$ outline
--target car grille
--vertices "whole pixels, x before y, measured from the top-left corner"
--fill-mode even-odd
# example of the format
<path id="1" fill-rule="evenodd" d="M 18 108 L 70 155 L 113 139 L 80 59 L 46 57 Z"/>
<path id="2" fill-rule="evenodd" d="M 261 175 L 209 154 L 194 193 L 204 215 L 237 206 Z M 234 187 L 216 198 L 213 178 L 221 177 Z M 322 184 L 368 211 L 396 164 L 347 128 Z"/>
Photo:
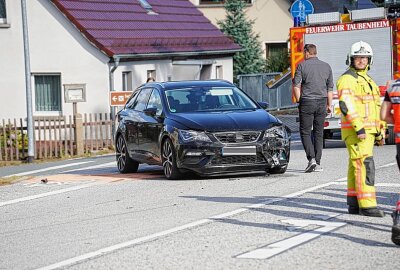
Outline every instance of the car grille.
<path id="1" fill-rule="evenodd" d="M 230 165 L 228 164 L 240 165 L 244 164 L 245 165 L 250 164 L 254 165 L 255 164 L 265 164 L 266 162 L 262 154 L 258 152 L 256 156 L 222 156 L 219 154 L 215 155 L 211 161 L 211 165 Z"/>
<path id="2" fill-rule="evenodd" d="M 241 131 L 237 132 L 226 132 L 214 133 L 214 136 L 222 143 L 236 143 L 253 142 L 257 141 L 261 133 L 262 132 L 256 131 L 249 131 L 251 132 L 245 131 Z"/>

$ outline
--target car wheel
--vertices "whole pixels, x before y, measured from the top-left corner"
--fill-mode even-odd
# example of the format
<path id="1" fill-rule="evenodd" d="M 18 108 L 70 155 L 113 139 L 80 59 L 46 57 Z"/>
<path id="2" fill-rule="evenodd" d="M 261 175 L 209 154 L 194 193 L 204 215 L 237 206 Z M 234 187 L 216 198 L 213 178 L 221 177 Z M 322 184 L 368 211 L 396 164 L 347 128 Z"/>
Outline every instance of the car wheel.
<path id="1" fill-rule="evenodd" d="M 162 164 L 164 172 L 165 175 L 167 179 L 171 180 L 180 178 L 181 174 L 181 173 L 177 167 L 176 162 L 176 156 L 174 148 L 172 141 L 168 138 L 164 141 L 162 148 Z"/>
<path id="2" fill-rule="evenodd" d="M 130 158 L 129 154 L 128 153 L 126 143 L 122 135 L 120 135 L 117 140 L 116 145 L 116 156 L 117 166 L 120 173 L 132 173 L 137 172 L 139 166 L 138 162 Z"/>
<path id="3" fill-rule="evenodd" d="M 273 174 L 282 174 L 286 172 L 288 165 L 283 165 L 281 166 L 277 166 L 272 168 L 268 170 L 268 173 Z"/>

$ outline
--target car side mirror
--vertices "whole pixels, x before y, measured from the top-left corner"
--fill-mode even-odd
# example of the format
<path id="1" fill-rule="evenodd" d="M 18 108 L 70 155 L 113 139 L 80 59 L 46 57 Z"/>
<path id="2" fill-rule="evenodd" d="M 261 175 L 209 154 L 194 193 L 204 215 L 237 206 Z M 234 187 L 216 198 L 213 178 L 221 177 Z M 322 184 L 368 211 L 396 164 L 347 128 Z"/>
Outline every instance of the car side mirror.
<path id="1" fill-rule="evenodd" d="M 150 107 L 152 108 L 147 108 L 142 111 L 146 114 L 146 115 L 154 117 L 156 114 L 158 109 L 154 107 Z"/>
<path id="2" fill-rule="evenodd" d="M 267 102 L 259 101 L 258 103 L 263 109 L 267 109 L 269 105 L 269 103 Z"/>

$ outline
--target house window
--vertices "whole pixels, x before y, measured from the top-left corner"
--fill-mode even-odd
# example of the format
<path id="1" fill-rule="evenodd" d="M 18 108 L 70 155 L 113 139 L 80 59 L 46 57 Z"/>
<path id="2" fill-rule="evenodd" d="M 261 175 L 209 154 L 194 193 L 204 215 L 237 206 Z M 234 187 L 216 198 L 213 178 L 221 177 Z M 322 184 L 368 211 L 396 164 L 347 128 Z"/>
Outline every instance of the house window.
<path id="1" fill-rule="evenodd" d="M 35 93 L 35 111 L 48 112 L 61 111 L 61 75 L 34 75 Z"/>
<path id="2" fill-rule="evenodd" d="M 223 79 L 223 67 L 222 65 L 218 65 L 217 67 L 216 65 L 216 79 Z"/>
<path id="3" fill-rule="evenodd" d="M 122 75 L 122 91 L 132 91 L 132 72 L 123 72 Z"/>
<path id="4" fill-rule="evenodd" d="M 147 79 L 149 78 L 153 78 L 154 81 L 156 81 L 156 70 L 147 70 Z"/>
<path id="5" fill-rule="evenodd" d="M 266 58 L 279 56 L 280 55 L 283 53 L 288 52 L 288 47 L 287 43 L 267 43 L 265 44 L 266 48 L 266 52 L 265 50 L 266 56 Z"/>
<path id="6" fill-rule="evenodd" d="M 204 5 L 219 4 L 224 4 L 225 2 L 225 0 L 200 0 L 200 5 Z M 253 0 L 245 0 L 246 3 L 251 4 L 252 4 Z"/>
<path id="7" fill-rule="evenodd" d="M 0 24 L 8 23 L 7 22 L 7 18 L 6 9 L 5 0 L 0 0 Z"/>

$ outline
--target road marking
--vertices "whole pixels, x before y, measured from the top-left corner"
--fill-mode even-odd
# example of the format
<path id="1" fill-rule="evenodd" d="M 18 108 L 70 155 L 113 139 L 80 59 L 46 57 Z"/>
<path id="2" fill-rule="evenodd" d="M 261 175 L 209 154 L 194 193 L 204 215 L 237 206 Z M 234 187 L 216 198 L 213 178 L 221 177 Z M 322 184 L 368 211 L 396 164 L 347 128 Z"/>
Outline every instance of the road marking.
<path id="1" fill-rule="evenodd" d="M 98 165 L 88 166 L 90 167 L 78 168 L 69 170 L 60 172 L 61 173 L 67 173 L 77 171 L 88 170 L 92 169 L 96 169 L 105 167 L 116 166 L 116 161 L 112 161 L 114 162 L 110 162 Z"/>
<path id="2" fill-rule="evenodd" d="M 49 167 L 42 169 L 35 170 L 31 171 L 14 174 L 6 176 L 2 176 L 4 177 L 21 176 L 29 175 L 32 174 L 40 172 L 48 171 L 62 168 L 74 166 L 80 165 L 93 162 L 95 161 L 86 161 L 84 162 L 80 162 L 69 164 L 61 165 L 57 166 Z"/>
<path id="3" fill-rule="evenodd" d="M 324 234 L 328 233 L 346 225 L 346 223 L 342 222 L 331 222 L 318 220 L 300 219 L 288 219 L 280 221 L 287 224 L 292 227 L 301 228 L 305 228 L 312 225 L 318 226 L 318 228 L 302 233 L 290 238 L 279 241 L 269 245 L 240 255 L 235 258 L 244 259 L 267 259 L 310 241 Z M 336 217 L 342 214 L 337 214 L 339 215 L 332 216 L 329 218 Z"/>
<path id="4" fill-rule="evenodd" d="M 86 188 L 96 185 L 99 185 L 99 183 L 95 182 L 96 183 L 92 183 L 76 186 L 72 187 L 58 190 L 44 193 L 39 194 L 21 198 L 16 199 L 8 201 L 0 202 L 0 207 L 2 206 L 9 205 L 26 201 L 32 200 L 49 196 L 57 194 L 60 194 L 68 192 Z"/>
<path id="5" fill-rule="evenodd" d="M 126 248 L 162 237 L 166 236 L 170 234 L 179 232 L 199 226 L 215 222 L 221 219 L 237 215 L 255 208 L 258 208 L 278 202 L 284 201 L 322 188 L 342 183 L 340 182 L 347 179 L 347 176 L 333 181 L 296 192 L 277 198 L 267 200 L 260 203 L 251 205 L 228 212 L 208 218 L 196 221 L 180 226 L 142 237 L 121 243 L 84 254 L 37 269 L 35 270 L 51 270 L 76 264 L 120 250 Z M 326 233 L 322 230 L 328 230 L 329 226 L 326 227 L 319 228 L 318 234 Z"/>
<path id="6" fill-rule="evenodd" d="M 335 181 L 323 184 L 290 194 L 284 196 L 279 198 L 270 199 L 260 203 L 247 206 L 247 207 L 237 209 L 229 212 L 214 216 L 209 218 L 203 219 L 180 226 L 166 230 L 146 236 L 138 238 L 101 249 L 68 259 L 60 262 L 37 269 L 38 270 L 47 270 L 56 269 L 67 266 L 75 264 L 97 257 L 122 249 L 142 243 L 162 237 L 166 236 L 170 234 L 186 230 L 191 228 L 210 223 L 235 215 L 248 211 L 255 208 L 259 208 L 273 203 L 287 200 L 304 194 L 308 192 L 317 190 L 337 183 Z"/>
<path id="7" fill-rule="evenodd" d="M 397 165 L 397 163 L 388 163 L 388 164 L 380 166 L 377 168 L 382 168 L 389 167 L 395 165 Z"/>

